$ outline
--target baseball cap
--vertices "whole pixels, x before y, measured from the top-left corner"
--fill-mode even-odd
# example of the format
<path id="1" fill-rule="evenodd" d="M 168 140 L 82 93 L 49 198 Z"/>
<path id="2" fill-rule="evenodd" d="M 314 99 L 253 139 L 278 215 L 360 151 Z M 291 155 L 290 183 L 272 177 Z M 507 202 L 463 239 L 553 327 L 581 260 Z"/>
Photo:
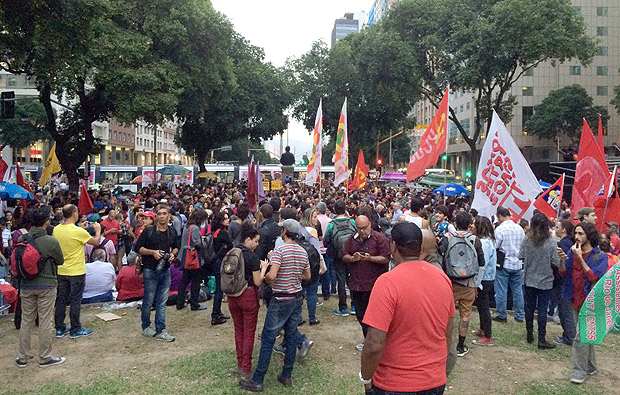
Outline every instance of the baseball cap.
<path id="1" fill-rule="evenodd" d="M 151 211 L 146 211 L 142 214 L 146 217 L 148 217 L 154 219 L 156 218 L 155 214 Z"/>
<path id="2" fill-rule="evenodd" d="M 579 210 L 577 215 L 573 218 L 576 220 L 582 219 L 582 217 L 584 217 L 595 211 L 593 208 L 589 207 L 584 207 Z"/>
<path id="3" fill-rule="evenodd" d="M 391 237 L 398 247 L 407 247 L 419 253 L 421 251 L 422 239 L 422 233 L 419 227 L 413 223 L 405 221 L 396 224 L 391 230 Z"/>
<path id="4" fill-rule="evenodd" d="M 606 225 L 609 227 L 613 227 L 618 228 L 618 223 L 616 222 L 606 222 Z"/>
<path id="5" fill-rule="evenodd" d="M 299 233 L 300 226 L 298 222 L 296 220 L 292 219 L 286 219 L 283 221 L 278 223 L 278 226 L 283 228 L 287 231 L 291 233 L 295 233 L 295 234 Z"/>

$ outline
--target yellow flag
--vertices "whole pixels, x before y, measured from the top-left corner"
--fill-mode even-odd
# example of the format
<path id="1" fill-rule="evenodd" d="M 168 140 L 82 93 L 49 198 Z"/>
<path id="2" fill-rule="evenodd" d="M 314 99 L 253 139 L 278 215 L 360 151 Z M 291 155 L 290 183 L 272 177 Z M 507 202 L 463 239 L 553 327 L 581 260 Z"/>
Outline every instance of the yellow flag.
<path id="1" fill-rule="evenodd" d="M 54 143 L 50 152 L 48 155 L 45 166 L 39 181 L 40 186 L 43 186 L 49 182 L 51 175 L 59 172 L 62 170 L 55 152 L 56 143 Z"/>

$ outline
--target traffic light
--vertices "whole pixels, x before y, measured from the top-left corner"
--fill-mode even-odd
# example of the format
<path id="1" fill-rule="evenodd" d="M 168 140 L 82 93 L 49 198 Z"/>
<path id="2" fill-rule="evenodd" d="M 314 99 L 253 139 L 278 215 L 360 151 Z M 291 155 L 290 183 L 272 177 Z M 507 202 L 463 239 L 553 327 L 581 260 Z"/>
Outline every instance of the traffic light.
<path id="1" fill-rule="evenodd" d="M 377 166 L 382 166 L 382 159 L 377 159 Z"/>
<path id="2" fill-rule="evenodd" d="M 466 178 L 471 178 L 472 174 L 471 170 L 467 170 L 465 173 Z"/>
<path id="3" fill-rule="evenodd" d="M 1 118 L 3 119 L 14 118 L 15 108 L 15 95 L 14 91 L 6 91 L 0 93 L 1 109 Z"/>
<path id="4" fill-rule="evenodd" d="M 445 161 L 447 160 L 447 154 L 443 154 L 441 158 L 444 162 Z"/>

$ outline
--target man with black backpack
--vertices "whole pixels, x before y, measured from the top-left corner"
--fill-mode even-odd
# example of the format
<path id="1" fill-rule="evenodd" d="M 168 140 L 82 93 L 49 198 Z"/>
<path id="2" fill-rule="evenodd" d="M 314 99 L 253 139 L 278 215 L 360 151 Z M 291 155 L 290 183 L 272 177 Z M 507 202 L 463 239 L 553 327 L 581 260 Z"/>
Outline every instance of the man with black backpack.
<path id="1" fill-rule="evenodd" d="M 338 280 L 337 289 L 339 301 L 338 308 L 334 310 L 334 314 L 341 316 L 349 316 L 349 310 L 347 309 L 346 294 L 346 286 L 348 282 L 349 268 L 347 264 L 342 260 L 343 254 L 343 247 L 347 240 L 355 234 L 355 222 L 346 215 L 346 206 L 343 200 L 336 200 L 334 207 L 334 211 L 336 216 L 329 224 L 325 232 L 323 242 L 327 249 L 327 253 L 332 256 Z M 351 313 L 354 313 L 353 308 Z"/>
<path id="2" fill-rule="evenodd" d="M 39 367 L 48 367 L 64 363 L 65 357 L 53 357 L 51 354 L 54 335 L 54 308 L 58 286 L 57 273 L 57 266 L 64 264 L 64 257 L 59 243 L 54 237 L 46 235 L 50 219 L 48 207 L 36 208 L 32 215 L 33 226 L 28 233 L 19 238 L 13 252 L 16 266 L 29 265 L 36 268 L 37 274 L 33 276 L 20 275 L 20 296 L 22 312 L 22 320 L 19 341 L 19 353 L 15 361 L 16 365 L 21 368 L 26 368 L 30 353 L 30 335 L 38 313 L 39 319 Z"/>
<path id="3" fill-rule="evenodd" d="M 357 232 L 344 244 L 342 260 L 349 265 L 350 276 L 349 285 L 352 303 L 356 311 L 356 317 L 361 326 L 365 338 L 369 327 L 363 323 L 364 315 L 369 302 L 372 289 L 378 277 L 388 271 L 390 253 L 388 239 L 379 232 L 372 230 L 370 220 L 365 215 L 359 215 L 355 221 Z M 357 350 L 361 352 L 363 347 L 363 343 L 356 345 Z"/>
<path id="4" fill-rule="evenodd" d="M 457 346 L 457 356 L 464 356 L 470 351 L 465 344 L 465 340 L 469 326 L 469 319 L 476 294 L 476 276 L 485 264 L 481 241 L 478 237 L 467 231 L 472 222 L 472 218 L 468 212 L 458 212 L 455 219 L 456 233 L 447 233 L 440 243 L 439 251 L 443 258 L 443 268 L 452 282 L 454 301 L 458 303 L 460 321 L 458 330 L 459 334 L 459 340 Z"/>

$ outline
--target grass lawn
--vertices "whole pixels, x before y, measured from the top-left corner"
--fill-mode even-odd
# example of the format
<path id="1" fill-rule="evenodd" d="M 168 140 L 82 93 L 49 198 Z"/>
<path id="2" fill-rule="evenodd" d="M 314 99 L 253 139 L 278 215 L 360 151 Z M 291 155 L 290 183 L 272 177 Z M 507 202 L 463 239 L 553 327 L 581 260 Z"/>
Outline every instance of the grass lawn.
<path id="1" fill-rule="evenodd" d="M 102 310 L 95 307 L 82 307 L 83 326 L 94 330 L 93 336 L 76 340 L 66 338 L 54 340 L 54 355 L 67 356 L 67 362 L 63 365 L 47 369 L 38 368 L 36 358 L 26 369 L 19 369 L 12 363 L 16 355 L 18 334 L 9 318 L 0 318 L 0 335 L 3 345 L 0 349 L 0 393 L 65 394 L 123 394 L 127 393 L 198 394 L 246 394 L 237 385 L 238 379 L 227 372 L 236 363 L 232 322 L 214 327 L 210 325 L 210 302 L 209 310 L 199 312 L 167 308 L 167 327 L 178 339 L 172 343 L 163 343 L 144 338 L 140 332 L 139 309 L 128 309 L 117 311 L 122 320 L 104 322 L 93 316 Z M 544 351 L 525 343 L 525 327 L 510 318 L 506 324 L 493 324 L 496 347 L 474 346 L 468 336 L 470 353 L 459 360 L 455 369 L 449 378 L 446 394 L 618 394 L 616 387 L 620 375 L 615 368 L 620 342 L 620 336 L 612 333 L 597 350 L 599 373 L 580 386 L 568 383 L 571 349 L 564 347 Z M 265 394 L 363 394 L 363 388 L 358 380 L 359 354 L 353 346 L 361 341 L 361 331 L 355 317 L 337 317 L 331 312 L 338 302 L 333 298 L 317 309 L 321 325 L 300 327 L 315 343 L 306 360 L 295 364 L 292 388 L 284 389 L 275 379 L 282 366 L 282 357 L 274 353 L 265 383 Z M 550 321 L 547 328 L 549 341 L 560 334 L 562 328 Z M 478 326 L 478 316 L 474 309 L 470 330 Z M 261 308 L 258 331 L 262 328 L 265 310 Z M 258 359 L 259 344 L 258 339 L 254 348 L 254 363 Z M 33 350 L 38 350 L 36 335 L 32 339 Z M 307 319 L 305 305 L 303 315 Z"/>

